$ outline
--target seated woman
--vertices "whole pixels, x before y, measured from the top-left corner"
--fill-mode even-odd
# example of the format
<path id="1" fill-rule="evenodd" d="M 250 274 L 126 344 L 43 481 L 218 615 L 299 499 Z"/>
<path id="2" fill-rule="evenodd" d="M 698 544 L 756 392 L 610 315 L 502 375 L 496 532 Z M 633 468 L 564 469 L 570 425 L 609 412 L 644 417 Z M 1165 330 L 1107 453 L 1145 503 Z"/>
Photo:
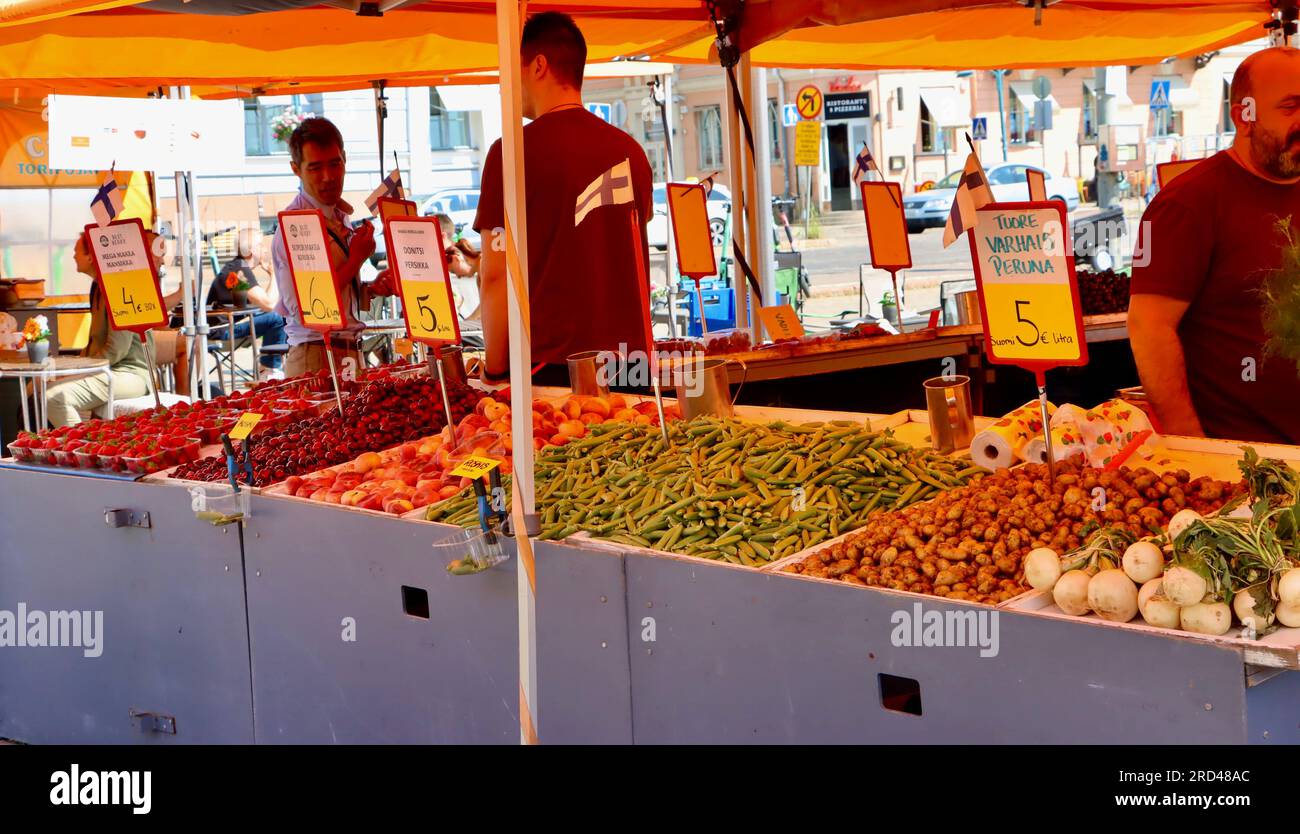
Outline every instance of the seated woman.
<path id="1" fill-rule="evenodd" d="M 287 344 L 284 318 L 274 312 L 275 300 L 260 283 L 255 271 L 260 268 L 264 270 L 266 261 L 259 252 L 263 236 L 244 229 L 238 236 L 238 255 L 220 269 L 209 290 L 207 301 L 209 307 L 217 305 L 233 306 L 233 295 L 226 283 L 227 275 L 241 275 L 249 286 L 248 303 L 262 310 L 251 318 L 243 317 L 234 325 L 233 337 L 237 342 L 255 332 L 265 346 Z M 283 379 L 283 355 L 276 353 L 261 353 L 259 357 L 261 368 L 259 374 L 261 381 Z M 230 338 L 227 325 L 209 331 L 209 340 L 225 340 Z M 269 279 L 266 285 L 275 288 L 274 279 Z"/>
<path id="2" fill-rule="evenodd" d="M 147 395 L 153 390 L 144 346 L 136 332 L 112 330 L 106 304 L 96 280 L 90 288 L 91 329 L 88 343 L 81 355 L 109 360 L 113 380 L 114 399 L 130 399 Z M 47 390 L 48 418 L 54 427 L 78 424 L 84 416 L 109 402 L 109 384 L 103 373 L 58 383 Z M 79 272 L 96 279 L 98 275 L 97 267 L 84 234 L 78 238 L 75 249 L 76 266 Z M 152 247 L 155 233 L 145 232 L 146 243 Z"/>

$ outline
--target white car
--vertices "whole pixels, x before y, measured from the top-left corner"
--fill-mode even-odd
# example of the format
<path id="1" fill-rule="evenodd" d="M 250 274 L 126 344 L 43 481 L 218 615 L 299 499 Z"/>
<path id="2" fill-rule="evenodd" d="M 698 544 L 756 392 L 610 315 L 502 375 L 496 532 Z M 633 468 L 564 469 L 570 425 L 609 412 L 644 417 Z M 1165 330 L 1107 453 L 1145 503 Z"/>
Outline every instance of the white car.
<path id="1" fill-rule="evenodd" d="M 944 177 L 932 189 L 903 198 L 904 210 L 909 232 L 918 233 L 929 227 L 943 227 L 950 213 L 957 185 L 963 171 L 957 170 Z M 1018 163 L 1002 163 L 986 167 L 986 172 L 995 202 L 1027 201 L 1029 197 L 1026 171 L 1043 169 Z M 1064 201 L 1069 212 L 1075 210 L 1079 204 L 1078 186 L 1072 178 L 1048 174 L 1045 180 L 1045 188 L 1048 199 Z"/>
<path id="2" fill-rule="evenodd" d="M 648 245 L 660 251 L 666 251 L 668 242 L 668 226 L 669 222 L 665 183 L 656 183 L 653 188 L 653 215 L 647 226 L 646 236 Z M 714 246 L 721 245 L 727 216 L 731 206 L 731 196 L 729 191 L 724 185 L 714 185 L 706 204 Z"/>
<path id="3" fill-rule="evenodd" d="M 477 211 L 480 192 L 476 189 L 447 189 L 435 193 L 424 201 L 418 209 L 421 216 L 430 216 L 445 214 L 450 216 L 457 230 L 477 245 L 477 233 L 472 229 Z"/>

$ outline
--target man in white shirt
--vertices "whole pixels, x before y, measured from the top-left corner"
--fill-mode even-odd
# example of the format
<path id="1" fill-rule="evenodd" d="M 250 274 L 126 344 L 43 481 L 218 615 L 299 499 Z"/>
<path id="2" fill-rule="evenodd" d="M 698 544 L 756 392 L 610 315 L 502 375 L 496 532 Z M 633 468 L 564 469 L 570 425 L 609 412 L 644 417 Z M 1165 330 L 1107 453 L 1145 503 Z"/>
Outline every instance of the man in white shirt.
<path id="1" fill-rule="evenodd" d="M 357 357 L 356 338 L 363 326 L 358 317 L 358 295 L 393 295 L 386 269 L 363 293 L 358 282 L 358 271 L 375 250 L 373 226 L 366 222 L 353 230 L 349 219 L 353 209 L 342 197 L 346 168 L 346 158 L 341 135 L 335 125 L 323 118 L 310 118 L 300 123 L 289 139 L 291 167 L 300 180 L 300 192 L 284 210 L 318 209 L 324 215 L 338 294 L 345 320 L 344 328 L 330 334 L 334 349 Z M 322 334 L 303 325 L 282 235 L 276 234 L 272 249 L 272 260 L 280 299 L 275 310 L 283 316 L 290 349 L 286 357 L 284 371 L 288 377 L 328 367 Z"/>

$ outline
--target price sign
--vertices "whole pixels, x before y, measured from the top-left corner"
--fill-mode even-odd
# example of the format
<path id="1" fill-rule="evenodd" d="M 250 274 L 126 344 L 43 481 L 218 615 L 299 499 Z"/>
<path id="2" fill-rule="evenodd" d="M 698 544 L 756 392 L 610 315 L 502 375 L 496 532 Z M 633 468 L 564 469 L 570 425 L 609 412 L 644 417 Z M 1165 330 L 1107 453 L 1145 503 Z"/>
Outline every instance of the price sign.
<path id="1" fill-rule="evenodd" d="M 1047 200 L 1045 184 L 1045 176 L 1044 172 L 1030 168 L 1026 168 L 1026 174 L 1028 186 L 1029 200 L 1032 202 L 1043 202 Z"/>
<path id="2" fill-rule="evenodd" d="M 252 412 L 244 412 L 229 432 L 229 437 L 233 440 L 243 440 L 247 438 L 255 426 L 262 418 L 263 414 Z"/>
<path id="3" fill-rule="evenodd" d="M 893 182 L 874 182 L 863 181 L 860 186 L 867 227 L 872 263 L 875 268 L 892 271 L 911 268 L 912 262 L 906 221 L 902 207 L 901 187 Z"/>
<path id="4" fill-rule="evenodd" d="M 144 234 L 143 224 L 137 217 L 113 222 L 103 227 L 91 224 L 84 227 L 89 247 L 99 271 L 98 281 L 109 311 L 112 327 L 117 330 L 129 330 L 141 333 L 166 323 L 166 314 L 159 289 L 159 281 Z"/>
<path id="5" fill-rule="evenodd" d="M 1085 365 L 1088 360 L 1077 284 L 1063 204 L 1058 201 L 1014 203 L 994 203 L 979 210 L 979 220 L 970 242 L 983 317 L 986 353 L 992 362 L 1017 365 L 1037 373 L 1059 365 Z"/>
<path id="6" fill-rule="evenodd" d="M 414 343 L 409 339 L 398 338 L 393 340 L 393 349 L 399 355 L 406 357 L 410 357 L 415 353 Z"/>
<path id="7" fill-rule="evenodd" d="M 397 199 L 388 197 L 379 197 L 377 203 L 377 208 L 381 223 L 391 217 L 418 216 L 418 207 L 414 201 Z"/>
<path id="8" fill-rule="evenodd" d="M 801 338 L 805 332 L 803 327 L 791 305 L 781 305 L 759 308 L 759 315 L 765 329 L 774 340 L 791 339 Z"/>
<path id="9" fill-rule="evenodd" d="M 707 212 L 707 191 L 702 183 L 668 183 L 666 188 L 667 198 L 674 234 L 679 273 L 696 279 L 717 274 L 709 218 Z"/>
<path id="10" fill-rule="evenodd" d="M 311 329 L 326 332 L 342 328 L 344 323 L 330 255 L 324 218 L 318 210 L 297 210 L 278 213 L 280 232 L 286 251 L 303 325 Z"/>
<path id="11" fill-rule="evenodd" d="M 498 467 L 502 461 L 497 459 L 475 456 L 470 456 L 449 473 L 455 477 L 468 477 L 476 479 L 485 475 Z"/>
<path id="12" fill-rule="evenodd" d="M 398 283 L 408 335 L 412 340 L 432 345 L 454 344 L 460 341 L 459 325 L 447 270 L 440 225 L 434 217 L 390 217 L 385 223 L 385 232 L 390 242 L 388 255 L 390 267 Z"/>
<path id="13" fill-rule="evenodd" d="M 820 166 L 821 154 L 821 121 L 802 121 L 796 125 L 795 150 L 795 164 L 801 166 Z"/>

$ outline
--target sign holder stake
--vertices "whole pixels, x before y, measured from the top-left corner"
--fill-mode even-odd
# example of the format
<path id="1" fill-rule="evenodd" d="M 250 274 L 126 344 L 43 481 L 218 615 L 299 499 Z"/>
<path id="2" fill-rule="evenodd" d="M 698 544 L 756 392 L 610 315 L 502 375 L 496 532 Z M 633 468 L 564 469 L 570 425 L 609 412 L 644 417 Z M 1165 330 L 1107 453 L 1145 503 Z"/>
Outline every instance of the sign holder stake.
<path id="1" fill-rule="evenodd" d="M 329 339 L 328 334 L 326 334 L 325 342 L 326 354 L 331 377 L 339 413 L 342 414 L 343 408 L 339 383 L 337 375 L 333 347 Z"/>
<path id="2" fill-rule="evenodd" d="M 891 269 L 890 272 L 893 289 L 893 293 L 896 321 L 899 333 L 903 334 L 903 326 L 901 313 L 902 305 L 898 290 L 897 269 Z"/>
<path id="3" fill-rule="evenodd" d="M 155 358 L 155 349 L 153 340 L 152 329 L 143 334 L 143 344 L 149 368 L 156 408 L 162 408 L 159 390 L 160 387 Z M 232 386 L 234 381 L 232 376 Z"/>
<path id="4" fill-rule="evenodd" d="M 441 364 L 441 351 L 438 345 L 433 345 L 434 365 L 437 369 L 438 380 L 452 448 L 456 448 L 457 442 L 454 419 L 446 384 L 446 377 Z"/>
<path id="5" fill-rule="evenodd" d="M 1054 467 L 1054 462 L 1046 388 L 1045 373 L 1040 370 L 1035 372 L 1035 379 L 1039 396 L 1040 411 L 1042 422 L 1042 426 L 1045 443 L 1045 453 L 1050 485 L 1054 485 L 1055 476 Z"/>

